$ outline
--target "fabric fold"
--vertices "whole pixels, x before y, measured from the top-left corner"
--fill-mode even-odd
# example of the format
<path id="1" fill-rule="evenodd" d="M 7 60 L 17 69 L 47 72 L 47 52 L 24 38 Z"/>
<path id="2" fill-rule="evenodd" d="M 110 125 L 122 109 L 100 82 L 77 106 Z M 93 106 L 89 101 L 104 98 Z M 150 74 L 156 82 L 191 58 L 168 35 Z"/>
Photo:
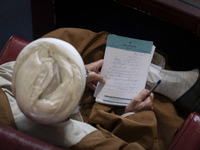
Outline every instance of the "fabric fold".
<path id="1" fill-rule="evenodd" d="M 54 38 L 42 38 L 28 44 L 21 52 L 18 57 L 14 68 L 13 79 L 13 84 L 12 89 L 15 96 L 20 109 L 28 118 L 42 124 L 51 124 L 63 121 L 68 118 L 71 113 L 77 105 L 83 93 L 85 86 L 85 69 L 83 61 L 81 57 L 75 48 L 70 44 L 64 41 Z"/>

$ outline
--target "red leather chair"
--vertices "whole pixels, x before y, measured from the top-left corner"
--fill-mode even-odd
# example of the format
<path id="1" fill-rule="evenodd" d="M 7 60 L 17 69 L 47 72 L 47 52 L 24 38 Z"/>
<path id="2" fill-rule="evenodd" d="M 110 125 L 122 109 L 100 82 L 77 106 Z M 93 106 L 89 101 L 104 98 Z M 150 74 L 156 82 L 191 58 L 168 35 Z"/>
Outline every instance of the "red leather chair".
<path id="1" fill-rule="evenodd" d="M 2 124 L 0 124 L 0 149 L 3 150 L 61 150 L 61 149 L 54 146 L 41 141 L 37 139 L 27 135 L 15 129 L 8 126 L 6 126 Z"/>
<path id="2" fill-rule="evenodd" d="M 59 148 L 54 146 L 27 135 L 15 129 L 5 125 L 1 124 L 0 125 L 0 149 L 5 150 L 62 150 Z M 23 39 L 16 36 L 12 36 L 8 41 L 5 46 L 0 53 L 0 64 L 6 63 L 7 62 L 16 60 L 17 57 L 20 52 L 29 42 L 29 41 Z"/>

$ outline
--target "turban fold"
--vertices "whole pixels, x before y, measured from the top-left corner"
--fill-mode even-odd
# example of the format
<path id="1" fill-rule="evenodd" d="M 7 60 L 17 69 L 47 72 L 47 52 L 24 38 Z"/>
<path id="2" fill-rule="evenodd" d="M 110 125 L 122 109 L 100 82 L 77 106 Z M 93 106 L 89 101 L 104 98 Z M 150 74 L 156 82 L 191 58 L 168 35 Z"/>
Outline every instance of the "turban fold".
<path id="1" fill-rule="evenodd" d="M 20 109 L 24 114 L 27 117 L 32 120 L 42 124 L 52 124 L 63 121 L 68 118 L 77 105 L 83 93 L 85 86 L 85 69 L 83 61 L 81 57 L 75 48 L 70 44 L 64 41 L 58 39 L 52 38 L 42 38 L 32 42 L 25 47 L 20 53 L 16 61 L 13 74 L 12 89 L 17 102 Z"/>

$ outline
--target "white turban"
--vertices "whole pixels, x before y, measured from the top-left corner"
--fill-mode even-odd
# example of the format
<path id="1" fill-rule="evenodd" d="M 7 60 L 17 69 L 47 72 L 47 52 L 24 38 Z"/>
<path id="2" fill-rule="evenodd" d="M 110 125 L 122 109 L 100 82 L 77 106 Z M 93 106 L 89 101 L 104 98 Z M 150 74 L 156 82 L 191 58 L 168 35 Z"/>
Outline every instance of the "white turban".
<path id="1" fill-rule="evenodd" d="M 85 69 L 83 61 L 81 57 L 75 48 L 70 44 L 64 41 L 58 39 L 52 38 L 42 38 L 32 42 L 25 47 L 21 52 L 18 57 L 14 68 L 13 77 L 13 92 L 16 99 L 19 107 L 26 117 L 39 123 L 44 124 L 52 124 L 63 121 L 68 118 L 77 105 L 83 93 L 85 86 Z"/>

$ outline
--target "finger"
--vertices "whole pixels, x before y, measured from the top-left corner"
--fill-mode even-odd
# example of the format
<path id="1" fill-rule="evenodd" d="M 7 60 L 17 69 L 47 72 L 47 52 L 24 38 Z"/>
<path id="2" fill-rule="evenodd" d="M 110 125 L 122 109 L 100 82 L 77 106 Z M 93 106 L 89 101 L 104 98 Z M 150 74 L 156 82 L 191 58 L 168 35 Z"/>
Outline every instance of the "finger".
<path id="1" fill-rule="evenodd" d="M 132 99 L 132 101 L 127 105 L 125 109 L 125 113 L 128 112 L 136 112 L 144 110 L 152 110 L 152 101 L 154 97 L 154 94 L 153 93 L 149 94 L 151 95 L 144 100 L 146 101 L 141 101 L 143 100 L 143 96 L 144 98 L 148 92 L 148 90 L 142 90 L 139 95 Z"/>
<path id="2" fill-rule="evenodd" d="M 138 103 L 142 102 L 148 93 L 150 91 L 146 89 L 143 89 L 135 98 L 134 97 L 132 101 L 136 101 Z"/>
<path id="3" fill-rule="evenodd" d="M 101 83 L 104 84 L 105 82 L 102 76 L 101 75 L 94 72 L 90 72 L 87 80 L 87 84 L 89 82 L 96 81 Z"/>
<path id="4" fill-rule="evenodd" d="M 154 97 L 153 93 L 149 94 L 151 95 L 149 96 L 145 99 L 145 102 L 148 98 L 149 99 L 148 101 L 144 103 L 143 100 L 146 96 L 148 94 L 149 90 L 145 89 L 144 89 L 137 95 L 139 96 L 137 96 L 131 100 L 131 102 L 126 106 L 125 111 L 126 112 L 134 111 L 135 112 L 151 108 L 152 106 L 152 101 Z"/>
<path id="5" fill-rule="evenodd" d="M 154 94 L 152 93 L 151 92 L 150 96 L 149 96 L 141 103 L 143 107 L 142 109 L 141 107 L 139 111 L 148 110 L 152 110 L 153 108 L 153 104 Z"/>
<path id="6" fill-rule="evenodd" d="M 142 110 L 151 110 L 153 106 L 153 102 L 150 98 L 142 102 L 143 106 Z"/>
<path id="7" fill-rule="evenodd" d="M 154 93 L 151 93 L 149 97 L 153 102 L 154 97 Z"/>
<path id="8" fill-rule="evenodd" d="M 152 110 L 153 108 L 153 104 L 154 94 L 152 93 L 151 92 L 150 96 L 149 96 L 145 99 L 146 100 L 142 102 L 144 106 L 143 110 Z"/>
<path id="9" fill-rule="evenodd" d="M 142 109 L 140 107 L 142 106 L 140 104 L 148 92 L 148 90 L 144 89 L 143 89 L 137 96 L 132 99 L 126 107 L 125 110 L 125 114 L 127 112 L 131 112 L 136 110 L 134 109 Z"/>
<path id="10" fill-rule="evenodd" d="M 145 89 L 143 89 L 138 95 L 139 98 L 143 100 L 146 96 L 148 94 L 149 90 Z"/>
<path id="11" fill-rule="evenodd" d="M 88 83 L 87 85 L 91 90 L 95 91 L 96 87 L 97 86 L 92 83 Z"/>
<path id="12" fill-rule="evenodd" d="M 152 102 L 154 98 L 154 94 L 152 92 L 147 98 L 148 100 L 149 98 Z"/>
<path id="13" fill-rule="evenodd" d="M 142 102 L 134 108 L 134 112 L 138 112 L 146 110 L 151 110 L 152 108 L 152 101 L 149 99 L 147 100 L 143 102 Z"/>
<path id="14" fill-rule="evenodd" d="M 97 73 L 99 73 L 99 68 L 102 67 L 103 63 L 103 59 L 101 59 L 99 60 L 85 65 L 85 68 L 89 71 L 93 71 Z"/>
<path id="15" fill-rule="evenodd" d="M 96 65 L 99 70 L 100 66 L 101 68 L 103 64 L 103 59 L 99 59 L 101 60 L 96 61 Z"/>
<path id="16" fill-rule="evenodd" d="M 102 67 L 103 63 L 103 59 L 99 60 L 95 62 L 94 63 L 94 70 L 93 71 L 97 73 L 100 73 L 99 69 Z"/>
<path id="17" fill-rule="evenodd" d="M 152 93 L 142 101 L 147 101 L 145 100 L 150 99 L 152 102 L 154 98 L 154 94 Z"/>
<path id="18" fill-rule="evenodd" d="M 125 113 L 130 112 L 136 112 L 134 111 L 136 107 L 137 106 L 142 102 L 140 101 L 142 101 L 137 95 L 136 97 L 132 99 L 126 107 L 125 109 Z"/>

